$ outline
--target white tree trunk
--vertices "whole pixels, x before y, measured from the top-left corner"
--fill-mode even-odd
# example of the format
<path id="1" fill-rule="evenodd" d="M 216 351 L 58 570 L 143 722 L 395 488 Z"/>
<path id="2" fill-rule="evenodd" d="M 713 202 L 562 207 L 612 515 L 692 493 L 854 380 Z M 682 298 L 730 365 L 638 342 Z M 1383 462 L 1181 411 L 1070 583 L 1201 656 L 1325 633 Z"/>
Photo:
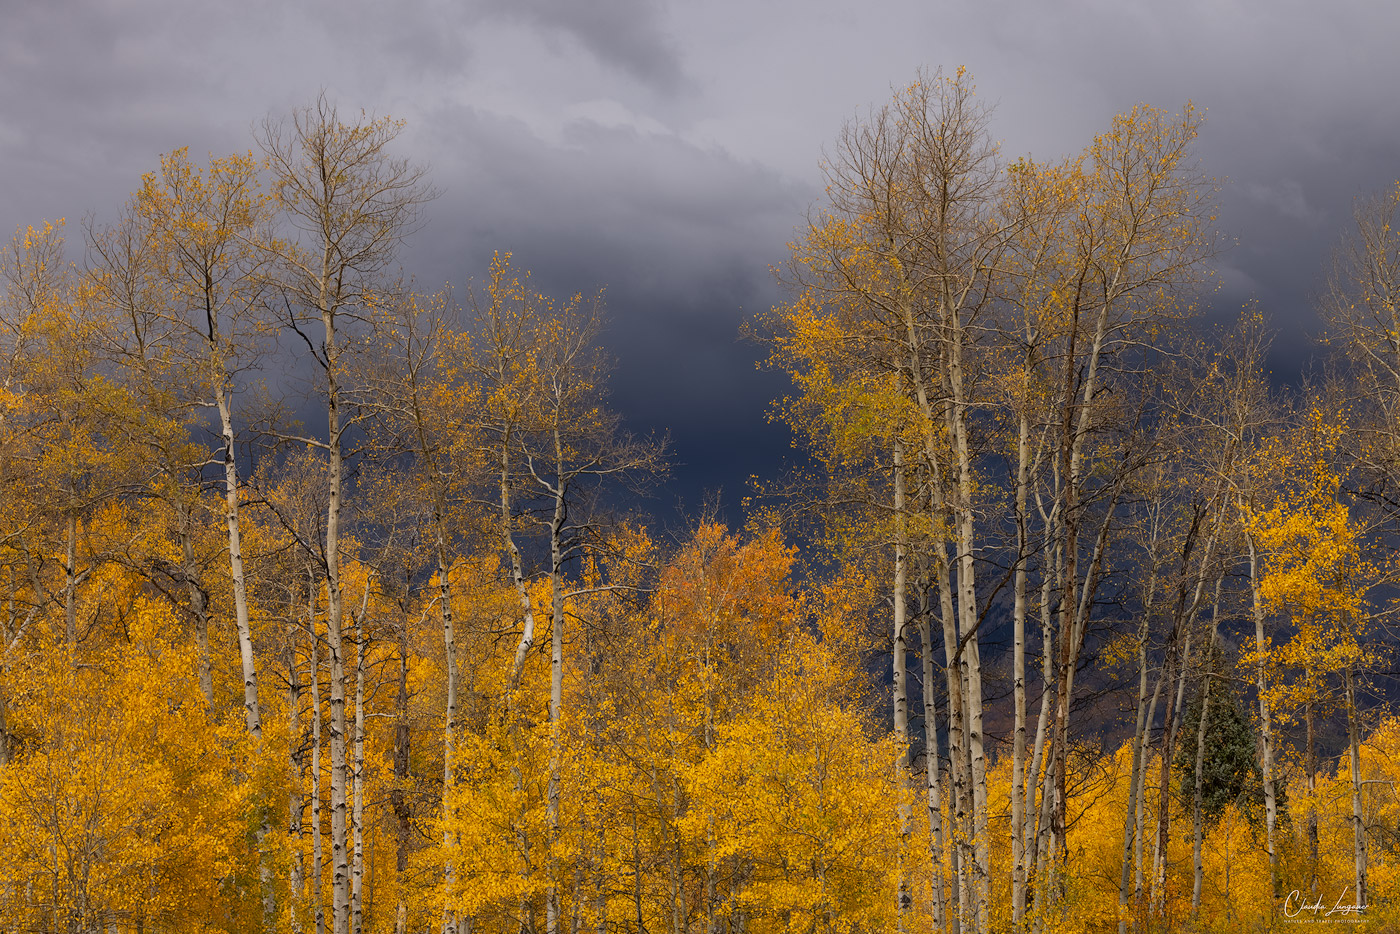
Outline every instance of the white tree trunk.
<path id="1" fill-rule="evenodd" d="M 558 934 L 560 909 L 560 863 L 556 854 L 559 834 L 562 759 L 563 755 L 561 737 L 564 615 L 563 536 L 567 510 L 564 470 L 564 454 L 559 424 L 556 420 L 553 433 L 556 486 L 551 490 L 554 506 L 550 525 L 551 651 L 551 684 L 549 718 L 551 746 L 546 806 L 551 858 L 550 877 L 546 897 L 546 934 Z M 713 897 L 709 907 L 713 910 Z"/>
<path id="2" fill-rule="evenodd" d="M 258 681 L 251 635 L 245 573 L 241 545 L 240 492 L 236 463 L 235 436 L 228 389 L 223 379 L 215 378 L 217 408 L 219 412 L 224 452 L 224 476 L 225 514 L 229 553 L 229 563 L 234 599 L 236 624 L 243 676 L 245 720 L 249 733 L 256 738 L 261 738 L 261 714 L 258 696 Z"/>
<path id="3" fill-rule="evenodd" d="M 1362 780 L 1359 749 L 1360 739 L 1359 712 L 1356 705 L 1355 676 L 1354 666 L 1348 665 L 1344 670 L 1346 701 L 1348 716 L 1348 738 L 1349 742 L 1352 824 L 1353 825 L 1355 905 L 1359 911 L 1364 911 L 1368 903 L 1368 857 L 1362 805 Z"/>
<path id="4" fill-rule="evenodd" d="M 1199 917 L 1204 871 L 1202 846 L 1203 840 L 1202 785 L 1205 757 L 1207 726 L 1211 693 L 1211 677 L 1207 672 L 1203 678 L 1201 711 L 1197 732 L 1194 766 L 1193 819 L 1193 883 L 1192 906 L 1193 913 Z"/>
<path id="5" fill-rule="evenodd" d="M 289 739 L 288 760 L 290 794 L 288 816 L 288 834 L 291 857 L 289 870 L 288 913 L 290 929 L 296 934 L 301 930 L 299 910 L 305 895 L 303 776 L 305 764 L 304 757 L 302 711 L 302 688 L 297 661 L 297 638 L 300 628 L 294 611 L 290 611 L 287 627 L 288 715 L 288 735 Z M 314 610 L 308 616 L 308 631 L 314 633 Z"/>
<path id="6" fill-rule="evenodd" d="M 442 798 L 444 817 L 454 816 L 453 805 L 456 761 L 455 734 L 458 715 L 458 681 L 454 619 L 450 581 L 450 562 L 447 552 L 445 522 L 441 503 L 435 510 L 435 527 L 439 585 L 439 598 L 445 653 L 446 683 L 446 699 L 444 723 L 444 757 Z M 449 826 L 443 833 L 443 845 L 446 856 L 443 868 L 446 898 L 450 901 L 444 908 L 442 922 L 442 934 L 455 934 L 458 923 L 456 915 L 450 905 L 456 882 L 456 863 L 453 857 L 454 836 Z"/>
<path id="7" fill-rule="evenodd" d="M 942 794 L 939 774 L 938 723 L 934 689 L 936 673 L 931 623 L 926 612 L 920 621 L 920 631 L 923 677 L 923 695 L 925 730 L 925 760 L 927 807 L 930 835 L 929 844 L 933 930 L 946 931 L 947 921 L 943 883 L 945 843 Z"/>
<path id="8" fill-rule="evenodd" d="M 363 621 L 367 606 L 363 606 L 355 618 L 355 701 L 353 781 L 353 802 L 352 820 L 353 842 L 351 902 L 351 918 L 352 934 L 362 934 L 362 895 L 364 871 L 364 783 L 363 779 L 365 727 L 364 692 L 365 686 L 364 655 L 365 647 Z M 364 603 L 368 604 L 369 584 L 367 580 Z"/>
<path id="9" fill-rule="evenodd" d="M 906 502 L 904 452 L 902 440 L 896 435 L 893 447 L 893 475 L 896 530 L 892 600 L 893 618 L 892 644 L 893 722 L 895 736 L 901 752 L 899 771 L 901 784 L 907 788 L 909 777 L 908 686 L 906 631 L 907 625 Z M 911 814 L 902 794 L 899 810 L 900 830 L 899 870 L 897 892 L 897 931 L 902 934 L 907 930 L 907 913 L 912 901 L 904 856 L 911 831 Z"/>
<path id="10" fill-rule="evenodd" d="M 349 795 L 349 759 L 347 747 L 346 680 L 343 623 L 344 604 L 339 551 L 344 471 L 337 335 L 335 313 L 329 302 L 330 284 L 328 279 L 331 257 L 327 247 L 321 285 L 321 305 L 327 380 L 326 396 L 328 461 L 327 466 L 328 489 L 325 537 L 325 563 L 327 575 L 327 639 L 330 664 L 330 707 L 332 898 L 332 934 L 350 934 L 351 890 Z"/>
<path id="11" fill-rule="evenodd" d="M 1274 748 L 1271 709 L 1268 699 L 1267 676 L 1268 645 L 1265 632 L 1265 610 L 1260 589 L 1260 572 L 1257 552 L 1253 536 L 1246 529 L 1245 538 L 1249 556 L 1249 569 L 1255 637 L 1255 673 L 1259 707 L 1262 781 L 1265 801 L 1266 835 L 1266 848 L 1269 861 L 1272 897 L 1278 898 L 1280 885 L 1276 837 L 1276 826 L 1278 809 L 1274 769 Z M 1239 504 L 1242 519 L 1247 512 L 1242 498 Z"/>
<path id="12" fill-rule="evenodd" d="M 311 635 L 309 664 L 311 672 L 312 706 L 311 789 L 312 853 L 312 905 L 317 934 L 325 934 L 325 917 L 323 903 L 323 857 L 321 772 L 322 724 L 319 643 L 319 635 L 316 628 L 315 593 L 318 588 L 314 576 L 311 580 L 311 604 L 309 618 L 309 630 Z"/>
<path id="13" fill-rule="evenodd" d="M 1019 420 L 1015 516 L 1017 531 L 1017 562 L 1014 574 L 1013 601 L 1013 666 L 1012 670 L 1014 705 L 1010 826 L 1012 873 L 1012 930 L 1018 932 L 1022 929 L 1026 905 L 1026 870 L 1024 826 L 1025 822 L 1025 799 L 1024 795 L 1027 722 L 1025 631 L 1027 608 L 1026 594 L 1028 571 L 1026 563 L 1029 558 L 1028 525 L 1028 490 L 1030 466 L 1030 431 L 1028 416 L 1023 412 Z"/>
<path id="14" fill-rule="evenodd" d="M 512 665 L 506 692 L 509 703 L 513 706 L 513 695 L 518 685 L 528 653 L 534 644 L 535 632 L 535 610 L 524 574 L 522 559 L 513 534 L 512 487 L 510 476 L 510 446 L 513 436 L 510 428 L 506 427 L 502 433 L 499 457 L 500 464 L 499 485 L 502 534 L 510 560 L 510 568 L 514 585 L 523 616 L 523 628 Z"/>

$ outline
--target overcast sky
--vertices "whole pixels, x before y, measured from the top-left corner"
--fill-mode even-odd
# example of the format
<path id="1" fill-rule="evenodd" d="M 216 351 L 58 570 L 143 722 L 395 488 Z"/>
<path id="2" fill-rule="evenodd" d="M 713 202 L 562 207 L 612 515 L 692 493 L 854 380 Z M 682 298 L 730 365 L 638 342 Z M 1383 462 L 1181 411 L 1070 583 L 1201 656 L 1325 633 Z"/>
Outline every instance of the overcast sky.
<path id="1" fill-rule="evenodd" d="M 739 324 L 782 298 L 768 270 L 820 194 L 820 153 L 846 120 L 925 68 L 968 66 L 982 98 L 997 105 L 992 129 L 1008 155 L 1062 156 L 1079 150 L 1118 113 L 1141 101 L 1176 111 L 1189 98 L 1209 113 L 1199 150 L 1204 170 L 1225 180 L 1221 229 L 1236 245 L 1220 260 L 1220 289 L 1208 302 L 1222 315 L 1257 297 L 1284 333 L 1276 366 L 1299 367 L 1327 253 L 1344 227 L 1356 196 L 1385 188 L 1400 176 L 1400 4 L 1303 0 L 1184 2 L 981 0 L 977 2 L 651 2 L 647 0 L 246 0 L 238 5 L 178 0 L 0 0 L 0 231 L 65 216 L 77 242 L 83 216 L 109 219 L 163 152 L 187 145 L 195 156 L 250 149 L 255 122 L 308 103 L 324 88 L 342 108 L 406 119 L 399 153 L 426 164 L 441 194 L 402 260 L 424 286 L 481 276 L 493 250 L 508 250 L 550 292 L 607 290 L 612 326 L 606 342 L 618 361 L 612 400 L 635 432 L 670 431 L 678 466 L 666 509 L 681 495 L 692 508 L 706 487 L 737 503 L 749 474 L 773 474 L 790 441 L 765 415 L 785 382 L 753 368 L 760 349 L 737 341 Z"/>

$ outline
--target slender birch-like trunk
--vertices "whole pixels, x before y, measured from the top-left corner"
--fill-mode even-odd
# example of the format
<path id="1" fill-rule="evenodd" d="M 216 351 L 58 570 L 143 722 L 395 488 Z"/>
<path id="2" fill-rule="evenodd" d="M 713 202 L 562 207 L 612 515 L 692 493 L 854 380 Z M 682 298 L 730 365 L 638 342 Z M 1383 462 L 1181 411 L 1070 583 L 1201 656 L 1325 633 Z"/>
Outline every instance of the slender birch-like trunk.
<path id="1" fill-rule="evenodd" d="M 1203 680 L 1200 719 L 1198 724 L 1194 762 L 1193 817 L 1193 883 L 1192 906 L 1193 914 L 1199 915 L 1204 869 L 1202 849 L 1203 838 L 1202 783 L 1206 745 L 1207 721 L 1211 696 L 1209 675 Z"/>
<path id="2" fill-rule="evenodd" d="M 1202 696 L 1199 720 L 1195 740 L 1193 804 L 1193 880 L 1192 911 L 1199 921 L 1199 914 L 1204 872 L 1203 854 L 1202 850 L 1203 840 L 1202 790 L 1208 719 L 1210 711 L 1212 672 L 1204 671 L 1202 681 Z"/>
<path id="3" fill-rule="evenodd" d="M 549 712 L 550 740 L 550 759 L 546 803 L 550 858 L 549 880 L 546 896 L 546 920 L 547 934 L 558 934 L 560 909 L 559 876 L 561 869 L 556 853 L 559 834 L 562 754 L 561 728 L 562 704 L 564 607 L 563 550 L 563 535 L 567 512 L 564 470 L 564 452 L 558 419 L 561 413 L 557 412 L 552 434 L 554 448 L 555 478 L 556 485 L 550 489 L 554 506 L 550 524 L 551 652 L 551 686 Z"/>
<path id="4" fill-rule="evenodd" d="M 355 708 L 352 779 L 353 785 L 352 837 L 351 922 L 352 934 L 361 934 L 363 917 L 362 910 L 362 896 L 364 872 L 364 749 L 365 727 L 364 692 L 365 684 L 364 657 L 365 647 L 363 622 L 367 611 L 370 583 L 366 581 L 364 603 L 354 618 L 355 630 Z"/>
<path id="5" fill-rule="evenodd" d="M 456 655 L 455 620 L 453 611 L 450 573 L 451 569 L 447 548 L 445 522 L 442 506 L 440 502 L 435 509 L 434 523 L 437 562 L 439 611 L 442 625 L 445 655 L 446 695 L 444 718 L 444 755 L 442 796 L 444 816 L 455 817 L 454 800 L 456 757 L 456 729 L 458 717 L 458 677 Z M 443 832 L 443 846 L 446 857 L 443 869 L 446 896 L 450 899 L 454 893 L 456 880 L 456 862 L 452 857 L 454 836 L 449 823 Z M 445 905 L 442 920 L 442 934 L 453 934 L 457 930 L 458 920 L 450 905 Z M 404 836 L 408 829 L 406 815 L 400 815 Z M 400 861 L 407 859 L 402 842 Z M 404 693 L 406 707 L 406 684 L 399 689 Z M 406 657 L 406 643 L 401 650 Z M 407 766 L 407 754 L 405 750 L 405 773 Z M 405 728 L 405 748 L 407 739 Z"/>
<path id="6" fill-rule="evenodd" d="M 1262 780 L 1265 802 L 1266 834 L 1266 846 L 1270 867 L 1271 889 L 1274 899 L 1280 895 L 1280 881 L 1276 837 L 1276 826 L 1278 813 L 1276 783 L 1274 772 L 1274 747 L 1271 708 L 1268 700 L 1267 667 L 1268 645 L 1265 632 L 1265 610 L 1260 589 L 1260 571 L 1257 550 L 1253 536 L 1246 527 L 1245 539 L 1248 550 L 1250 583 L 1255 640 L 1255 672 L 1260 722 L 1261 764 Z M 1242 497 L 1239 503 L 1241 518 L 1248 514 Z"/>
<path id="7" fill-rule="evenodd" d="M 1131 752 L 1132 758 L 1128 799 L 1124 814 L 1124 826 L 1119 895 L 1119 934 L 1125 934 L 1127 924 L 1133 845 L 1141 831 L 1134 817 L 1140 809 L 1141 785 L 1143 774 L 1143 763 L 1141 758 L 1145 743 L 1144 737 L 1152 726 L 1148 709 L 1148 648 L 1149 624 L 1155 596 L 1156 576 L 1155 572 L 1150 576 L 1137 637 L 1139 681 L 1134 730 Z M 1154 711 L 1156 697 L 1153 693 Z"/>
<path id="8" fill-rule="evenodd" d="M 258 681 L 251 635 L 245 573 L 241 544 L 240 489 L 236 461 L 235 437 L 229 389 L 221 360 L 214 381 L 216 403 L 220 419 L 224 474 L 225 514 L 229 554 L 229 565 L 234 599 L 235 617 L 240 653 L 244 691 L 245 722 L 249 733 L 259 740 L 261 736 L 261 714 L 258 696 Z M 211 353 L 218 353 L 217 348 L 211 348 Z"/>
<path id="9" fill-rule="evenodd" d="M 1057 766 L 1052 817 L 1052 841 L 1060 859 L 1064 857 L 1067 797 L 1067 767 L 1063 759 L 1067 754 L 1074 671 L 1077 667 L 1081 633 L 1085 621 L 1079 607 L 1079 548 L 1078 535 L 1082 519 L 1081 511 L 1083 446 L 1087 438 L 1098 386 L 1099 367 L 1107 334 L 1111 302 L 1106 300 L 1100 305 L 1086 362 L 1079 359 L 1080 308 L 1076 303 L 1069 329 L 1061 389 L 1062 412 L 1060 421 L 1059 468 L 1062 483 L 1060 524 L 1063 546 L 1061 552 L 1059 663 L 1055 721 Z M 1086 601 L 1092 594 L 1092 585 L 1086 580 L 1083 595 Z M 1085 368 L 1081 392 L 1076 383 L 1081 366 Z M 1117 277 L 1115 273 L 1114 284 L 1106 291 L 1110 296 L 1116 289 Z"/>
<path id="10" fill-rule="evenodd" d="M 260 745 L 262 728 L 258 680 L 251 636 L 245 574 L 241 545 L 240 491 L 236 465 L 235 438 L 227 376 L 220 359 L 219 372 L 214 381 L 217 408 L 219 412 L 224 452 L 225 506 L 230 572 L 233 587 L 236 626 L 238 634 L 244 691 L 245 722 L 249 733 L 256 745 Z M 262 843 L 270 829 L 268 810 L 263 806 L 260 826 L 256 834 L 259 849 L 260 877 L 263 893 L 264 925 L 270 927 L 275 916 L 275 898 L 272 887 L 271 868 Z M 212 353 L 218 354 L 217 348 L 211 348 Z"/>
<path id="11" fill-rule="evenodd" d="M 1165 860 L 1170 824 L 1170 769 L 1173 753 L 1177 709 L 1176 705 L 1168 704 L 1164 726 L 1159 767 L 1159 806 L 1156 841 L 1154 852 L 1152 900 L 1153 908 L 1158 908 L 1163 904 L 1165 876 Z M 1167 647 L 1167 668 L 1164 676 L 1169 690 L 1176 673 L 1177 653 L 1176 641 L 1180 631 L 1175 629 Z M 1185 649 L 1181 666 L 1185 667 Z M 1185 638 L 1189 646 L 1189 632 Z"/>
<path id="12" fill-rule="evenodd" d="M 963 355 L 966 338 L 958 308 L 944 295 L 944 318 L 949 328 L 946 359 L 949 396 L 945 409 L 957 469 L 954 506 L 957 534 L 957 579 L 961 677 L 966 691 L 967 746 L 972 803 L 973 894 L 976 906 L 974 916 L 978 934 L 987 934 L 990 927 L 990 853 L 987 826 L 986 758 L 984 750 L 979 625 L 974 557 L 976 549 L 973 502 L 975 481 L 967 419 L 968 402 L 964 386 Z"/>
<path id="13" fill-rule="evenodd" d="M 523 628 L 513 661 L 506 692 L 508 698 L 512 698 L 519 681 L 528 653 L 534 644 L 535 632 L 535 610 L 524 574 L 522 558 L 513 534 L 512 485 L 510 474 L 510 446 L 513 437 L 512 426 L 503 426 L 499 455 L 500 472 L 499 477 L 500 510 L 503 540 L 510 559 L 510 571 L 523 617 Z"/>
<path id="14" fill-rule="evenodd" d="M 1348 717 L 1348 738 L 1350 761 L 1351 806 L 1351 821 L 1353 825 L 1355 905 L 1359 912 L 1364 912 L 1368 904 L 1367 878 L 1368 862 L 1367 845 L 1362 808 L 1362 781 L 1359 750 L 1360 740 L 1359 712 L 1356 704 L 1355 667 L 1349 664 L 1343 670 Z"/>
<path id="15" fill-rule="evenodd" d="M 411 831 L 412 812 L 405 789 L 408 781 L 411 746 L 411 731 L 408 716 L 408 683 L 409 621 L 407 607 L 410 580 L 405 573 L 404 594 L 401 604 L 398 639 L 398 684 L 395 699 L 395 725 L 393 755 L 394 782 L 390 792 L 390 804 L 397 821 L 395 875 L 397 898 L 394 934 L 407 934 L 406 876 L 408 865 L 408 843 Z M 448 683 L 455 692 L 455 665 L 453 640 L 447 639 L 449 666 Z M 450 749 L 450 719 L 445 748 Z"/>
<path id="16" fill-rule="evenodd" d="M 1047 776 L 1050 770 L 1041 771 L 1046 759 L 1053 707 L 1055 673 L 1053 619 L 1050 600 L 1059 576 L 1059 545 L 1051 545 L 1056 539 L 1054 531 L 1058 507 L 1052 507 L 1047 513 L 1037 490 L 1037 507 L 1044 523 L 1043 554 L 1051 555 L 1047 566 L 1042 568 L 1039 610 L 1041 626 L 1041 694 L 1035 740 L 1029 770 L 1025 779 L 1023 812 L 1026 816 L 1023 849 L 1027 862 L 1026 878 L 1028 887 L 1041 876 L 1042 860 L 1041 834 L 1049 829 L 1048 812 L 1045 807 L 1049 800 L 1048 791 L 1051 785 Z M 1037 789 L 1041 790 L 1041 807 L 1037 806 Z"/>
<path id="17" fill-rule="evenodd" d="M 969 906 L 969 900 L 961 894 L 968 855 L 958 855 L 970 845 L 971 799 L 967 747 L 967 723 L 964 700 L 966 693 L 959 661 L 960 647 L 957 625 L 956 597 L 952 583 L 952 570 L 944 541 L 936 537 L 930 544 L 937 587 L 943 639 L 945 684 L 948 695 L 948 733 L 950 794 L 948 798 L 948 847 L 955 866 L 950 885 L 952 911 L 949 917 L 949 930 L 956 934 L 961 931 Z M 945 512 L 947 499 L 938 470 L 937 451 L 930 435 L 925 440 L 931 511 L 936 515 Z M 920 390 L 918 395 L 922 407 L 927 403 L 927 395 Z M 928 407 L 929 418 L 934 413 Z"/>
<path id="18" fill-rule="evenodd" d="M 1156 711 L 1162 692 L 1163 685 L 1167 683 L 1168 670 L 1165 665 L 1158 673 L 1151 700 L 1147 712 L 1143 742 L 1135 764 L 1138 772 L 1136 799 L 1133 815 L 1134 826 L 1133 847 L 1134 880 L 1133 901 L 1137 911 L 1141 912 L 1144 905 L 1145 867 L 1146 795 L 1145 784 L 1147 779 L 1148 761 L 1151 749 L 1150 734 L 1155 723 Z"/>
<path id="19" fill-rule="evenodd" d="M 1168 668 L 1166 680 L 1169 691 L 1173 677 L 1177 681 L 1175 702 L 1168 704 L 1164 729 L 1159 779 L 1159 804 L 1157 833 L 1154 852 L 1153 893 L 1153 906 L 1160 911 L 1165 903 L 1166 864 L 1171 822 L 1170 799 L 1170 770 L 1175 748 L 1176 734 L 1179 727 L 1186 679 L 1190 656 L 1191 632 L 1187 631 L 1184 637 L 1178 666 L 1174 643 L 1180 632 L 1179 620 L 1168 648 Z"/>
<path id="20" fill-rule="evenodd" d="M 1191 657 L 1190 649 L 1192 634 L 1187 632 L 1180 662 L 1174 705 L 1174 721 L 1171 736 L 1171 742 L 1175 745 L 1177 732 L 1181 724 L 1188 664 Z"/>
<path id="21" fill-rule="evenodd" d="M 1046 870 L 1053 853 L 1052 836 L 1053 793 L 1057 761 L 1054 751 L 1057 735 L 1054 726 L 1057 666 L 1051 596 L 1058 590 L 1062 576 L 1062 542 L 1056 534 L 1056 518 L 1059 512 L 1059 478 L 1057 461 L 1050 464 L 1054 484 L 1055 500 L 1049 511 L 1045 509 L 1040 492 L 1036 492 L 1038 510 L 1044 523 L 1044 549 L 1052 555 L 1049 567 L 1043 569 L 1040 599 L 1041 635 L 1041 698 L 1035 747 L 1026 786 L 1027 814 L 1035 814 L 1035 820 L 1028 820 L 1025 850 L 1029 855 L 1028 879 L 1034 880 L 1034 903 L 1042 909 L 1053 900 L 1053 876 Z M 1033 922 L 1032 931 L 1038 934 L 1044 929 L 1047 913 L 1040 909 Z M 1037 790 L 1040 797 L 1036 805 Z"/>
<path id="22" fill-rule="evenodd" d="M 311 789 L 312 851 L 312 905 L 317 934 L 325 934 L 325 917 L 323 901 L 323 868 L 324 864 L 322 826 L 322 781 L 321 777 L 322 727 L 319 638 L 316 626 L 316 602 L 317 580 L 309 574 L 310 582 L 309 628 L 311 637 L 309 665 L 311 673 L 312 706 Z"/>
<path id="23" fill-rule="evenodd" d="M 934 550 L 939 586 L 940 607 L 942 612 L 945 661 L 945 681 L 948 694 L 949 767 L 952 792 L 949 800 L 951 848 L 955 867 L 951 887 L 955 904 L 952 927 L 960 931 L 967 920 L 968 904 L 963 892 L 965 851 L 969 844 L 967 833 L 970 800 L 965 736 L 966 726 L 963 701 L 964 691 L 958 660 L 958 642 L 954 596 L 950 585 L 946 554 L 942 542 L 934 542 Z"/>
<path id="24" fill-rule="evenodd" d="M 926 607 L 920 618 L 919 629 L 920 633 L 923 677 L 923 698 L 925 729 L 925 760 L 927 807 L 930 832 L 929 845 L 933 926 L 935 931 L 946 931 L 947 921 L 943 883 L 945 840 L 942 811 L 943 807 L 941 785 L 939 778 L 938 723 L 934 689 L 936 675 L 931 621 Z M 926 588 L 921 588 L 921 594 L 926 594 Z"/>
<path id="25" fill-rule="evenodd" d="M 343 626 L 344 604 L 340 562 L 340 541 L 343 507 L 344 459 L 341 380 L 336 309 L 332 302 L 332 246 L 326 245 L 322 260 L 319 300 L 323 330 L 323 350 L 325 355 L 327 431 L 327 468 L 328 490 L 326 511 L 325 554 L 327 600 L 327 640 L 330 669 L 331 836 L 332 861 L 332 913 L 334 934 L 350 934 L 351 880 L 348 731 L 345 694 L 346 666 Z"/>
<path id="26" fill-rule="evenodd" d="M 1171 647 L 1184 632 L 1175 702 L 1168 708 L 1164 734 L 1161 767 L 1157 842 L 1154 857 L 1154 905 L 1160 910 L 1165 903 L 1166 860 L 1170 829 L 1170 767 L 1178 729 L 1180 725 L 1190 658 L 1192 631 L 1189 624 L 1200 608 L 1206 581 L 1214 556 L 1216 543 L 1227 505 L 1221 501 L 1214 517 L 1214 523 L 1201 550 L 1193 585 L 1188 586 L 1185 576 L 1190 566 L 1190 556 L 1203 517 L 1209 517 L 1209 504 L 1199 513 L 1183 548 L 1181 563 L 1183 579 L 1179 586 L 1173 612 L 1172 637 L 1168 645 L 1169 664 L 1176 659 Z"/>
<path id="27" fill-rule="evenodd" d="M 1024 795 L 1027 718 L 1025 640 L 1029 538 L 1027 510 L 1030 463 L 1030 432 L 1028 415 L 1022 411 L 1019 421 L 1015 513 L 1017 532 L 1017 554 L 1013 590 L 1013 668 L 1012 672 L 1014 703 L 1010 828 L 1012 872 L 1012 931 L 1022 930 L 1026 906 L 1025 803 Z M 1023 384 L 1023 401 L 1028 395 L 1027 386 Z"/>
<path id="28" fill-rule="evenodd" d="M 1306 786 L 1308 801 L 1307 835 L 1309 844 L 1310 884 L 1310 894 L 1316 895 L 1318 891 L 1319 839 L 1319 826 L 1316 796 L 1316 776 L 1317 764 L 1315 746 L 1314 702 L 1310 699 L 1304 704 L 1305 734 L 1305 754 Z M 1306 672 L 1308 679 L 1316 677 L 1313 671 Z"/>
<path id="29" fill-rule="evenodd" d="M 288 915 L 290 928 L 296 934 L 301 928 L 299 909 L 305 897 L 304 832 L 303 824 L 305 804 L 303 796 L 303 775 L 305 768 L 305 747 L 303 733 L 302 694 L 297 655 L 297 637 L 300 630 L 295 610 L 291 608 L 286 629 L 288 685 L 287 699 L 289 748 L 288 753 L 289 783 L 288 834 L 291 857 L 289 870 Z M 314 632 L 314 617 L 308 620 L 308 631 Z"/>
<path id="30" fill-rule="evenodd" d="M 901 783 L 907 786 L 909 773 L 908 697 L 906 644 L 907 612 L 907 578 L 906 483 L 903 441 L 896 435 L 893 445 L 893 474 L 895 519 L 896 527 L 892 600 L 893 620 L 892 643 L 893 715 L 895 737 L 902 754 L 899 761 Z M 911 815 L 902 795 L 899 812 L 900 828 L 900 867 L 897 890 L 897 931 L 902 934 L 907 930 L 907 913 L 912 901 L 904 858 L 911 829 Z"/>

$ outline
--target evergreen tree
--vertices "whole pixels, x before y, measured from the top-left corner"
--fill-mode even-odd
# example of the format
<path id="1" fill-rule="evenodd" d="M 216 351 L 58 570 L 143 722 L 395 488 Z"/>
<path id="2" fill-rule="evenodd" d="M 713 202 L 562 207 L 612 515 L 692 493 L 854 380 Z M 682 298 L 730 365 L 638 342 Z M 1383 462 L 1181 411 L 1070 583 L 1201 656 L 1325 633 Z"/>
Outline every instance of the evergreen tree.
<path id="1" fill-rule="evenodd" d="M 1206 686 L 1209 682 L 1209 702 L 1207 708 L 1206 740 L 1202 768 L 1202 812 L 1207 823 L 1215 823 L 1230 802 L 1238 802 L 1252 819 L 1262 816 L 1264 799 L 1258 740 L 1253 725 L 1242 710 L 1233 679 L 1229 677 L 1219 649 L 1211 649 L 1205 662 L 1192 699 L 1183 717 L 1181 736 L 1194 738 L 1197 734 Z M 1182 802 L 1192 802 L 1195 792 L 1196 742 L 1189 741 L 1180 743 L 1174 763 Z M 1279 805 L 1280 815 L 1286 810 L 1281 787 Z"/>

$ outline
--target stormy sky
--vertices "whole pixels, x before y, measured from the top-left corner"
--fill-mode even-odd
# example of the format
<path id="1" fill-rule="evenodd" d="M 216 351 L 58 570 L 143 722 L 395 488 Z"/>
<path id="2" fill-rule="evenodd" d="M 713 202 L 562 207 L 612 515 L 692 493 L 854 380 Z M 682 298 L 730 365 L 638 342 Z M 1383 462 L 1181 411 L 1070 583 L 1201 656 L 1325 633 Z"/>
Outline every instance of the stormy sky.
<path id="1" fill-rule="evenodd" d="M 782 298 L 769 270 L 821 193 L 820 156 L 843 122 L 925 68 L 968 66 L 982 99 L 997 106 L 992 127 L 1006 154 L 1050 158 L 1078 151 L 1118 113 L 1141 101 L 1176 111 L 1189 98 L 1209 113 L 1198 151 L 1205 171 L 1224 180 L 1220 228 L 1234 245 L 1218 260 L 1219 288 L 1205 303 L 1220 317 L 1257 298 L 1281 330 L 1274 367 L 1294 372 L 1305 362 L 1328 251 L 1344 229 L 1356 196 L 1379 191 L 1400 176 L 1400 4 L 1272 0 L 1158 3 L 1109 0 L 843 3 L 615 0 L 250 0 L 235 5 L 177 0 L 2 0 L 0 14 L 0 230 L 66 216 L 75 243 L 83 216 L 109 220 L 162 153 L 186 145 L 196 157 L 252 148 L 254 124 L 310 102 L 322 88 L 346 111 L 362 110 L 407 120 L 398 153 L 426 165 L 441 192 L 401 259 L 424 288 L 481 276 L 493 250 L 509 250 L 547 292 L 606 290 L 612 324 L 606 342 L 617 360 L 612 401 L 634 432 L 670 432 L 677 467 L 658 508 L 696 507 L 706 489 L 719 489 L 734 507 L 752 474 L 772 476 L 788 452 L 789 437 L 766 417 L 785 380 L 754 368 L 762 350 L 737 339 L 740 323 Z"/>

